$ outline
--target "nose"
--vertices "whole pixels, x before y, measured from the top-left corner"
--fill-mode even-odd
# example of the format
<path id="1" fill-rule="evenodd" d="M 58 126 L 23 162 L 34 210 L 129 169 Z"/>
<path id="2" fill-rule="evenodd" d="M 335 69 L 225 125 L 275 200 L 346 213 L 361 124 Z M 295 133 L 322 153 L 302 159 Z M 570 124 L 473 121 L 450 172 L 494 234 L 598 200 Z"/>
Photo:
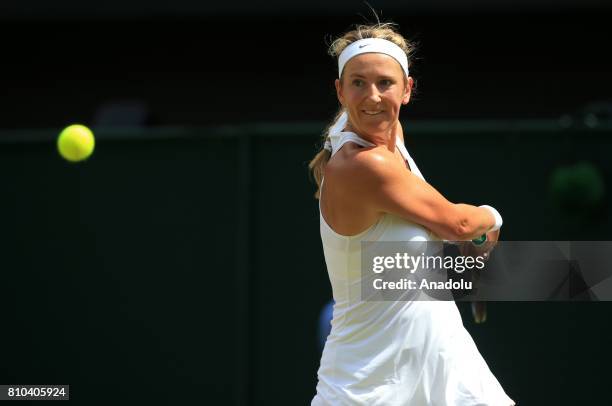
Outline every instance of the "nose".
<path id="1" fill-rule="evenodd" d="M 368 85 L 367 96 L 368 100 L 375 103 L 379 103 L 381 101 L 380 92 L 376 84 L 372 83 L 369 87 Z"/>

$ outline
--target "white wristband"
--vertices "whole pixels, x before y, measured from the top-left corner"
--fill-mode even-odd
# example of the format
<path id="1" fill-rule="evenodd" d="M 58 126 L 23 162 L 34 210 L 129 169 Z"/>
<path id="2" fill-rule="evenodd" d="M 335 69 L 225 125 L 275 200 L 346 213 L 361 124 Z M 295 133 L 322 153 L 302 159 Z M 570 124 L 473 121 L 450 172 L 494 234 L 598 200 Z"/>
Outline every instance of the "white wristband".
<path id="1" fill-rule="evenodd" d="M 480 207 L 489 210 L 494 217 L 495 219 L 495 224 L 492 229 L 488 230 L 491 231 L 495 231 L 500 229 L 503 223 L 502 217 L 501 216 L 499 212 L 494 208 L 490 206 L 486 205 L 482 205 L 478 207 Z"/>

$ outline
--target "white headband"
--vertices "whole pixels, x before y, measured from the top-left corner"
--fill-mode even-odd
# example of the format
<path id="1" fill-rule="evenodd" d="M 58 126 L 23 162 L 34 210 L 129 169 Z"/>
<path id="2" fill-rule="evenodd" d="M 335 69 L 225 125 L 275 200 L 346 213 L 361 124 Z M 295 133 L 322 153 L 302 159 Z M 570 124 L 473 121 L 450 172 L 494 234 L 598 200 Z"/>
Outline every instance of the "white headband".
<path id="1" fill-rule="evenodd" d="M 352 57 L 365 53 L 380 53 L 388 55 L 394 58 L 401 66 L 407 77 L 409 76 L 408 61 L 406 53 L 398 46 L 392 42 L 381 38 L 365 38 L 352 43 L 342 51 L 338 59 L 338 77 L 341 77 L 344 66 Z"/>

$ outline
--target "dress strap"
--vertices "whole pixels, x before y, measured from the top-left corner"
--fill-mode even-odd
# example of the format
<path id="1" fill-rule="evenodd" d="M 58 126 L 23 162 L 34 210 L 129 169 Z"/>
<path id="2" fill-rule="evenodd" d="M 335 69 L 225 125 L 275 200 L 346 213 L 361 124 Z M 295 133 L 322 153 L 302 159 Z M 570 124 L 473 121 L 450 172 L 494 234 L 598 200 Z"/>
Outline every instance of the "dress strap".
<path id="1" fill-rule="evenodd" d="M 400 137 L 396 137 L 396 145 L 404 159 L 408 161 L 411 171 L 416 175 L 422 179 L 425 180 L 423 176 L 418 168 L 416 164 L 408 152 L 403 142 Z"/>
<path id="2" fill-rule="evenodd" d="M 342 146 L 348 142 L 353 142 L 361 146 L 366 147 L 372 147 L 376 145 L 360 137 L 356 134 L 352 132 L 342 132 L 336 133 L 334 139 L 332 139 L 332 156 L 339 150 L 340 150 Z"/>

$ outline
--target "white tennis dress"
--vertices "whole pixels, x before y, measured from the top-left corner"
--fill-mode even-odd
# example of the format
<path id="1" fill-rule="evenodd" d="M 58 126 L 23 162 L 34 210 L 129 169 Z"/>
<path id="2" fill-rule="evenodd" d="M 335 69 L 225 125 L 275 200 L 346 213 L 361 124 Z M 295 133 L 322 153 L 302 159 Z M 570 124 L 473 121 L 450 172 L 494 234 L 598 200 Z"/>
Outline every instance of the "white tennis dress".
<path id="1" fill-rule="evenodd" d="M 515 404 L 506 394 L 488 367 L 462 323 L 461 316 L 454 301 L 364 301 L 361 297 L 361 241 L 430 241 L 438 238 L 423 227 L 387 213 L 376 224 L 358 235 L 347 237 L 336 233 L 320 215 L 320 229 L 325 258 L 335 301 L 331 332 L 327 339 L 318 372 L 317 393 L 312 401 L 312 406 L 333 405 L 403 406 L 448 405 L 482 405 L 509 406 Z M 350 132 L 338 132 L 332 138 L 333 154 L 347 142 L 353 142 L 363 146 L 373 146 L 369 142 Z M 423 177 L 399 138 L 396 144 L 415 175 Z"/>

